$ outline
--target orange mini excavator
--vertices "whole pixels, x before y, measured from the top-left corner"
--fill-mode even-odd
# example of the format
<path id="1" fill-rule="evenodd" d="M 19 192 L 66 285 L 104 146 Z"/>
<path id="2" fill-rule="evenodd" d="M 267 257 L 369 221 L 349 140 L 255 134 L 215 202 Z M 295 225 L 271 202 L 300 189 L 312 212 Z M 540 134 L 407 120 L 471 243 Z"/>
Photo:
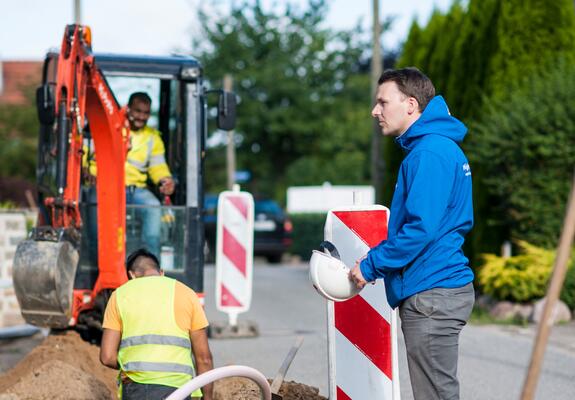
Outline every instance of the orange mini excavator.
<path id="1" fill-rule="evenodd" d="M 37 105 L 40 124 L 37 177 L 40 211 L 37 225 L 26 240 L 19 244 L 14 258 L 13 277 L 16 294 L 24 317 L 29 324 L 58 329 L 74 327 L 87 339 L 98 341 L 101 334 L 101 322 L 106 303 L 112 291 L 127 280 L 124 262 L 126 253 L 142 246 L 140 242 L 142 225 L 138 216 L 143 206 L 126 206 L 125 165 L 130 136 L 125 105 L 130 92 L 145 91 L 152 99 L 152 115 L 149 121 L 160 133 L 166 149 L 166 159 L 176 184 L 176 192 L 161 207 L 161 263 L 167 274 L 185 283 L 199 293 L 203 293 L 203 257 L 204 235 L 202 216 L 203 192 L 203 161 L 207 122 L 207 94 L 200 64 L 195 58 L 184 56 L 159 57 L 103 54 L 93 54 L 91 48 L 91 31 L 87 26 L 69 25 L 66 29 L 59 53 L 48 53 L 44 62 L 42 86 L 37 90 Z M 217 125 L 222 130 L 232 129 L 235 122 L 235 96 L 229 92 L 213 91 L 219 93 Z M 83 172 L 87 152 L 95 155 L 97 179 L 85 179 Z M 150 182 L 149 190 L 156 190 Z"/>

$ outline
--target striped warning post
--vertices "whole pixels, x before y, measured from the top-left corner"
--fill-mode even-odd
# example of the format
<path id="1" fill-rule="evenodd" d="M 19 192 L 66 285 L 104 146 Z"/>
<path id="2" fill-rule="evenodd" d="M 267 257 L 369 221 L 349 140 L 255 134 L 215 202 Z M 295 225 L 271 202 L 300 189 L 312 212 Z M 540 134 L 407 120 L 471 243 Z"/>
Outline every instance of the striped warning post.
<path id="1" fill-rule="evenodd" d="M 217 222 L 216 270 L 216 303 L 218 310 L 228 313 L 230 317 L 230 325 L 235 325 L 237 314 L 246 311 L 250 308 L 252 289 L 253 251 L 254 201 L 252 195 L 246 192 L 240 192 L 238 187 L 235 191 L 223 191 L 218 197 Z"/>
<path id="2" fill-rule="evenodd" d="M 330 399 L 336 400 L 359 399 L 400 400 L 397 353 L 397 325 L 396 313 L 387 303 L 383 281 L 378 279 L 374 285 L 367 285 L 358 295 L 347 301 L 334 303 L 328 300 L 328 340 Z M 338 250 L 342 261 L 350 268 L 373 247 L 386 238 L 389 215 L 389 211 L 385 206 L 373 205 L 371 206 L 354 206 L 332 209 L 328 214 L 325 227 L 325 239 L 333 243 Z"/>

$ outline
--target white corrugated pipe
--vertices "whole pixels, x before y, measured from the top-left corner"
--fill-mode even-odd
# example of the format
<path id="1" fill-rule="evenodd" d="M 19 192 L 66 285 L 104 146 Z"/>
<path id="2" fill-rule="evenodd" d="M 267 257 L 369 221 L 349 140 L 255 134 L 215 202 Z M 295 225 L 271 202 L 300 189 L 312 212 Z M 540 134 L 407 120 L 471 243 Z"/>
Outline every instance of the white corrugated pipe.
<path id="1" fill-rule="evenodd" d="M 233 366 L 220 367 L 201 374 L 194 378 L 167 397 L 166 400 L 186 400 L 191 393 L 200 388 L 217 380 L 230 377 L 244 377 L 252 380 L 261 388 L 262 400 L 271 400 L 271 391 L 269 383 L 263 374 L 255 369 L 247 366 L 231 365 Z"/>

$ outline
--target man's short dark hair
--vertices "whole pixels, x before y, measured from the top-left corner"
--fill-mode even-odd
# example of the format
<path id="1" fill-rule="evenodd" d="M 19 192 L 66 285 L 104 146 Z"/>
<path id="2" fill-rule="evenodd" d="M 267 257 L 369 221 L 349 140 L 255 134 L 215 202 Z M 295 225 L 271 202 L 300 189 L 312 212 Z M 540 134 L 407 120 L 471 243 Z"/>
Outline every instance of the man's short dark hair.
<path id="1" fill-rule="evenodd" d="M 154 268 L 159 271 L 160 267 L 159 260 L 154 254 L 143 248 L 140 248 L 129 255 L 126 261 L 126 267 L 128 272 L 130 271 L 135 272 L 138 270 L 142 271 L 148 268 Z"/>
<path id="2" fill-rule="evenodd" d="M 391 81 L 395 82 L 400 92 L 409 97 L 413 97 L 418 101 L 419 107 L 419 111 L 423 112 L 427 105 L 435 95 L 435 89 L 433 84 L 430 79 L 415 67 L 407 67 L 409 68 L 395 69 L 397 70 L 389 69 L 384 71 L 378 81 L 378 85 Z"/>
<path id="3" fill-rule="evenodd" d="M 143 102 L 147 104 L 151 104 L 152 100 L 150 96 L 147 93 L 143 92 L 135 92 L 130 95 L 128 103 L 129 106 L 133 104 L 133 102 L 137 100 Z"/>

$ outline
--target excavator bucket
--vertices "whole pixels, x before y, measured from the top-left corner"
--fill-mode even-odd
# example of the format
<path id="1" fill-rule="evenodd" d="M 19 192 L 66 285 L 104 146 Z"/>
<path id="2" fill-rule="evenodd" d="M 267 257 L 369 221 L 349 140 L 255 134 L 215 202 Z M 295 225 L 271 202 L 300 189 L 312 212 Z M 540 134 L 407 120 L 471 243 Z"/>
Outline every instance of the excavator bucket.
<path id="1" fill-rule="evenodd" d="M 68 328 L 72 314 L 72 299 L 75 276 L 79 258 L 78 252 L 70 242 L 64 241 L 57 242 L 47 241 L 24 240 L 17 247 L 13 265 L 13 279 L 15 291 L 24 319 L 30 324 L 43 327 L 60 328 Z"/>

